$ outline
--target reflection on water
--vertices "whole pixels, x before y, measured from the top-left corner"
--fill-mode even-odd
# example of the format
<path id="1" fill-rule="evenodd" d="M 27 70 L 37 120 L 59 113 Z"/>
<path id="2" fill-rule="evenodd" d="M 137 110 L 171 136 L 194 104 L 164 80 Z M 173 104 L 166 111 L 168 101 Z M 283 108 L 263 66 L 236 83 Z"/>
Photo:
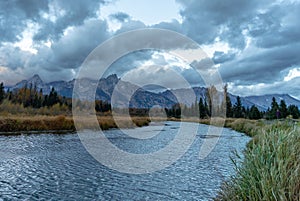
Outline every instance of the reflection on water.
<path id="1" fill-rule="evenodd" d="M 234 173 L 230 158 L 233 150 L 242 151 L 249 140 L 246 136 L 228 129 L 224 129 L 221 137 L 216 147 L 210 155 L 202 161 L 198 159 L 200 148 L 208 128 L 206 125 L 201 125 L 195 141 L 186 154 L 170 167 L 150 174 L 134 175 L 121 173 L 107 168 L 100 164 L 87 153 L 76 134 L 57 135 L 53 134 L 6 136 L 0 136 L 0 198 L 7 200 L 20 199 L 39 200 L 43 199 L 50 200 L 209 200 L 213 198 L 218 190 L 222 181 Z M 148 127 L 138 128 L 135 132 L 145 133 L 146 137 L 142 139 L 136 139 L 126 135 L 118 130 L 111 130 L 106 132 L 106 136 L 116 145 L 126 151 L 134 153 L 149 153 L 160 149 L 165 146 L 174 138 L 180 125 L 180 122 L 166 122 L 166 124 L 156 124 Z M 149 132 L 157 132 L 155 136 L 151 138 Z M 217 136 L 208 136 L 212 138 Z"/>

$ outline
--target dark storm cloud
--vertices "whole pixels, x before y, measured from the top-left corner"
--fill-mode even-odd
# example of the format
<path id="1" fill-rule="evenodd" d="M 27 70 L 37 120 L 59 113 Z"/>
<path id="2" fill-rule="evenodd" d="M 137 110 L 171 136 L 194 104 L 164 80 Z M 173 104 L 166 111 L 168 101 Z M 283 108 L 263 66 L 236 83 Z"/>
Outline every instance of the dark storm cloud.
<path id="1" fill-rule="evenodd" d="M 144 61 L 150 60 L 152 58 L 153 52 L 152 50 L 143 50 L 141 51 L 136 51 L 123 56 L 117 60 L 111 65 L 107 71 L 104 76 L 105 77 L 111 74 L 116 74 L 120 77 L 125 73 L 129 71 L 134 68 L 140 67 L 142 65 Z"/>
<path id="2" fill-rule="evenodd" d="M 250 35 L 254 38 L 257 46 L 264 48 L 270 48 L 278 46 L 287 45 L 291 43 L 300 42 L 300 11 L 299 13 L 300 7 L 299 1 L 298 3 L 278 5 L 271 6 L 265 13 L 257 15 L 256 18 L 251 21 L 248 26 Z"/>
<path id="3" fill-rule="evenodd" d="M 35 56 L 27 51 L 23 51 L 18 48 L 10 44 L 0 47 L 0 66 L 5 66 L 12 70 L 16 71 L 21 68 L 24 75 L 31 76 L 37 73 L 46 81 L 51 81 L 59 79 L 68 80 L 74 78 L 74 73 L 69 73 L 73 70 L 77 70 L 81 65 L 89 53 L 100 44 L 109 37 L 107 30 L 107 26 L 105 21 L 95 20 L 87 20 L 84 24 L 75 28 L 57 41 L 53 43 L 51 47 L 40 45 Z"/>
<path id="4" fill-rule="evenodd" d="M 202 76 L 205 76 L 203 75 L 202 75 L 197 71 L 193 68 L 189 68 L 191 69 L 186 69 L 182 72 L 182 76 L 189 82 L 191 86 L 204 86 L 205 84 L 204 80 L 203 80 Z"/>
<path id="5" fill-rule="evenodd" d="M 13 42 L 18 40 L 18 36 L 23 30 L 27 25 L 27 21 L 30 20 L 34 22 L 39 20 L 40 11 L 48 11 L 48 2 L 43 0 L 17 0 L 15 1 L 0 1 L 0 34 L 1 32 L 0 42 Z"/>
<path id="6" fill-rule="evenodd" d="M 264 83 L 270 83 L 283 79 L 282 71 L 293 66 L 300 65 L 299 49 L 300 35 L 300 3 L 284 1 L 280 3 L 276 3 L 273 1 L 241 1 L 237 0 L 229 1 L 202 1 L 196 0 L 184 1 L 178 0 L 183 6 L 181 13 L 183 20 L 182 28 L 187 35 L 201 44 L 212 44 L 216 38 L 223 42 L 227 42 L 230 48 L 235 48 L 235 53 L 230 53 L 226 54 L 219 52 L 215 52 L 213 59 L 216 64 L 221 64 L 220 70 L 224 80 L 236 83 L 245 83 L 249 84 Z M 245 51 L 247 40 L 251 40 L 250 46 L 251 51 Z"/>
<path id="7" fill-rule="evenodd" d="M 120 22 L 124 22 L 129 19 L 130 19 L 130 16 L 127 14 L 123 12 L 120 12 L 112 14 L 109 16 L 111 19 L 114 19 Z"/>
<path id="8" fill-rule="evenodd" d="M 217 64 L 223 63 L 234 59 L 236 55 L 236 54 L 231 52 L 227 53 L 222 52 L 218 51 L 215 51 L 213 57 L 213 59 L 212 57 L 214 63 Z"/>
<path id="9" fill-rule="evenodd" d="M 34 66 L 43 64 L 43 67 L 51 71 L 59 69 L 69 69 L 67 68 L 75 69 L 79 67 L 90 52 L 105 40 L 108 38 L 107 25 L 105 21 L 95 20 L 88 20 L 82 25 L 77 27 L 71 31 L 70 31 L 68 35 L 62 37 L 49 48 L 45 47 L 39 50 L 39 54 L 36 55 L 34 60 L 29 64 Z"/>
<path id="10" fill-rule="evenodd" d="M 244 46 L 244 38 L 238 36 L 242 36 L 242 32 L 244 23 L 249 17 L 250 19 L 260 5 L 262 8 L 267 1 L 261 1 L 257 0 L 253 1 L 242 1 L 238 0 L 226 1 L 219 0 L 217 1 L 195 0 L 190 1 L 178 0 L 185 8 L 180 12 L 183 18 L 183 28 L 189 36 L 201 44 L 206 43 L 210 43 L 214 41 L 216 37 L 220 37 L 220 35 L 223 40 L 227 40 L 235 46 L 242 47 Z"/>
<path id="11" fill-rule="evenodd" d="M 52 39 L 57 40 L 62 36 L 63 32 L 67 27 L 72 26 L 78 26 L 83 24 L 84 20 L 88 19 L 92 17 L 95 17 L 96 13 L 99 9 L 100 3 L 104 3 L 104 1 L 94 0 L 84 0 L 86 1 L 79 0 L 65 1 L 58 0 L 54 1 L 51 1 L 48 3 L 54 7 L 56 13 L 63 13 L 61 17 L 60 15 L 54 23 L 48 19 L 41 19 L 41 27 L 39 31 L 34 37 L 35 40 L 43 40 Z"/>
<path id="12" fill-rule="evenodd" d="M 0 28 L 1 34 L 0 41 L 2 44 L 0 47 L 0 66 L 4 66 L 14 71 L 21 69 L 24 74 L 29 76 L 38 72 L 41 76 L 49 80 L 53 79 L 62 78 L 71 79 L 74 75 L 69 74 L 71 69 L 77 69 L 81 64 L 89 53 L 98 45 L 109 37 L 107 25 L 105 21 L 93 19 L 100 6 L 105 1 L 94 0 L 80 1 L 82 0 L 70 1 L 59 1 L 31 0 L 25 1 L 22 0 L 18 1 L 0 1 Z M 34 48 L 37 50 L 37 54 L 32 54 L 17 47 L 13 43 L 19 41 L 22 37 L 21 33 L 27 28 L 29 22 L 38 25 L 39 29 L 33 39 Z M 42 42 L 50 39 L 51 43 L 51 47 L 45 46 Z M 69 27 L 68 34 L 61 34 Z M 50 73 L 60 76 L 46 76 Z M 34 30 L 26 30 L 31 32 Z"/>
<path id="13" fill-rule="evenodd" d="M 12 46 L 13 45 L 8 45 L 0 47 L 0 66 L 8 66 L 10 69 L 15 70 L 18 68 L 22 68 L 24 67 L 24 63 L 29 62 L 27 61 L 31 58 L 31 54 L 30 53 L 21 51 L 20 48 Z"/>
<path id="14" fill-rule="evenodd" d="M 266 49 L 249 53 L 245 53 L 237 59 L 233 61 L 224 64 L 220 66 L 220 71 L 224 79 L 228 81 L 235 82 L 251 84 L 262 83 L 271 83 L 283 79 L 281 72 L 282 71 L 293 66 L 300 65 L 299 53 L 300 49 L 300 43 L 296 43 L 288 46 L 281 46 L 270 49 Z"/>

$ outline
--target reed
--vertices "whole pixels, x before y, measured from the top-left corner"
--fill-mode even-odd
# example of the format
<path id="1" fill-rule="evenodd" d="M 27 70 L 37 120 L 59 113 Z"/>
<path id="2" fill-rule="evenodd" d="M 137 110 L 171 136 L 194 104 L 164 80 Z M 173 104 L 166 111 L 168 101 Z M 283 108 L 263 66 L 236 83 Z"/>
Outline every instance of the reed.
<path id="1" fill-rule="evenodd" d="M 7 132 L 33 131 L 47 131 L 51 130 L 55 131 L 60 130 L 74 130 L 74 123 L 71 117 L 67 117 L 63 115 L 58 115 L 60 116 L 18 116 L 0 117 L 0 132 L 4 134 Z"/>
<path id="2" fill-rule="evenodd" d="M 252 140 L 246 150 L 243 157 L 238 156 L 238 160 L 232 160 L 235 166 L 236 174 L 223 184 L 221 191 L 215 200 L 296 200 L 300 200 L 300 143 L 299 126 L 295 124 L 290 126 L 291 123 L 277 122 L 263 128 L 260 133 L 255 136 L 255 140 Z"/>
<path id="3" fill-rule="evenodd" d="M 73 119 L 71 116 L 59 115 L 55 116 L 41 115 L 30 116 L 12 115 L 7 115 L 5 116 L 0 116 L 0 134 L 7 134 L 11 132 L 20 132 L 27 131 L 25 132 L 34 131 L 74 131 L 77 129 L 87 129 L 93 126 L 94 128 L 94 124 L 90 124 L 89 119 L 81 118 L 79 124 L 75 127 Z M 126 117 L 120 116 L 114 117 L 110 115 L 105 115 L 103 116 L 97 116 L 98 124 L 102 130 L 105 130 L 113 128 L 131 128 L 145 126 L 149 125 L 150 121 L 149 117 Z"/>

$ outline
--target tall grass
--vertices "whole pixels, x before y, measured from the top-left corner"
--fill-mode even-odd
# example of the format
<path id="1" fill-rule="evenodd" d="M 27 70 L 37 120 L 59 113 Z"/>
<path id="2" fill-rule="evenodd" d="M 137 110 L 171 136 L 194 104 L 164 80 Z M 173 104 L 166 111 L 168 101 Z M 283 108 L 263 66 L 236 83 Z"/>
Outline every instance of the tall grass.
<path id="1" fill-rule="evenodd" d="M 0 134 L 6 134 L 6 132 L 36 131 L 51 131 L 75 131 L 75 126 L 72 117 L 68 116 L 60 115 L 53 116 L 43 115 L 29 116 L 13 115 L 1 116 L 0 114 Z M 150 121 L 150 117 L 125 117 L 117 116 L 119 117 L 114 117 L 110 115 L 105 116 L 97 116 L 97 118 L 99 125 L 102 130 L 105 130 L 113 128 L 131 128 L 145 126 L 149 125 Z M 81 129 L 88 129 L 90 122 L 82 117 L 80 124 L 76 128 Z M 118 124 L 115 123 L 117 119 Z"/>
<path id="2" fill-rule="evenodd" d="M 64 115 L 61 115 L 57 116 L 30 116 L 32 117 L 24 116 L 18 116 L 0 117 L 0 132 L 5 134 L 5 132 L 10 132 L 29 131 L 38 131 L 57 130 L 55 131 L 64 130 L 75 130 L 73 119 L 69 117 L 65 117 Z"/>
<path id="3" fill-rule="evenodd" d="M 61 105 L 58 103 L 50 107 L 43 107 L 39 108 L 25 107 L 21 104 L 14 104 L 7 100 L 4 100 L 0 105 L 0 116 L 20 115 L 32 116 L 37 115 L 51 115 L 49 116 L 58 115 L 65 115 L 69 116 L 72 114 L 70 109 L 65 105 Z"/>
<path id="4" fill-rule="evenodd" d="M 289 200 L 300 200 L 300 130 L 298 126 L 292 126 L 288 124 L 278 123 L 262 130 L 261 133 L 256 136 L 256 140 L 251 141 L 252 145 L 247 148 L 244 154 L 244 158 L 239 158 L 239 161 L 234 160 L 236 174 L 228 181 L 223 185 L 221 191 L 215 200 L 278 200 L 282 201 Z"/>

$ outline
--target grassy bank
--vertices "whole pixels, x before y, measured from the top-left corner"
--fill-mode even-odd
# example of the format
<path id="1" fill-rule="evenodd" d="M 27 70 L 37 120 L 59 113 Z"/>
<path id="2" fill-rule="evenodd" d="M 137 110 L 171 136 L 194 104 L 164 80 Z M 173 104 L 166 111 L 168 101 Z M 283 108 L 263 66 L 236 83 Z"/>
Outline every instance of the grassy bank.
<path id="1" fill-rule="evenodd" d="M 267 120 L 263 119 L 257 120 L 253 120 L 241 118 L 228 118 L 224 119 L 220 118 L 215 118 L 212 122 L 211 119 L 188 118 L 186 118 L 178 119 L 174 118 L 168 118 L 169 121 L 175 121 L 192 122 L 209 125 L 220 126 L 224 126 L 225 128 L 229 128 L 236 131 L 241 132 L 245 134 L 250 137 L 254 137 L 259 134 L 263 132 L 263 130 L 269 129 L 273 127 L 274 124 L 279 125 L 288 128 L 292 126 L 296 125 L 300 126 L 300 121 L 298 120 L 284 119 L 286 120 Z M 156 120 L 155 117 L 154 120 Z"/>
<path id="2" fill-rule="evenodd" d="M 284 120 L 275 120 L 271 121 L 263 120 L 233 119 L 226 119 L 224 126 L 252 137 L 252 139 L 247 146 L 243 156 L 237 156 L 238 160 L 232 160 L 235 166 L 236 174 L 223 184 L 220 192 L 215 200 L 225 200 L 232 201 L 243 200 L 252 201 L 264 200 L 293 201 L 300 200 L 300 122 L 295 120 L 288 119 Z M 190 119 L 182 119 L 182 121 L 196 122 L 204 124 L 211 124 L 209 119 L 202 120 L 188 118 Z M 177 121 L 179 119 L 169 119 Z M 219 120 L 224 123 L 224 119 Z"/>
<path id="3" fill-rule="evenodd" d="M 244 154 L 244 159 L 240 161 L 233 161 L 235 165 L 236 173 L 233 177 L 222 186 L 222 189 L 216 200 L 300 200 L 300 143 L 299 126 L 292 126 L 287 123 L 275 123 L 272 125 L 268 126 L 256 135 L 256 140 L 251 141 Z"/>
<path id="4" fill-rule="evenodd" d="M 77 130 L 75 128 L 74 122 L 71 116 L 66 116 L 62 115 L 54 116 L 39 115 L 35 116 L 26 116 L 10 115 L 8 116 L 0 116 L 0 134 L 6 135 L 10 133 L 22 132 L 39 131 L 66 131 L 68 132 Z M 101 129 L 105 130 L 113 128 L 131 128 L 145 126 L 149 125 L 150 120 L 146 117 L 133 117 L 129 119 L 124 117 L 117 117 L 118 126 L 112 116 L 108 115 L 109 116 L 98 116 L 97 118 Z M 83 121 L 83 125 L 88 122 Z"/>

